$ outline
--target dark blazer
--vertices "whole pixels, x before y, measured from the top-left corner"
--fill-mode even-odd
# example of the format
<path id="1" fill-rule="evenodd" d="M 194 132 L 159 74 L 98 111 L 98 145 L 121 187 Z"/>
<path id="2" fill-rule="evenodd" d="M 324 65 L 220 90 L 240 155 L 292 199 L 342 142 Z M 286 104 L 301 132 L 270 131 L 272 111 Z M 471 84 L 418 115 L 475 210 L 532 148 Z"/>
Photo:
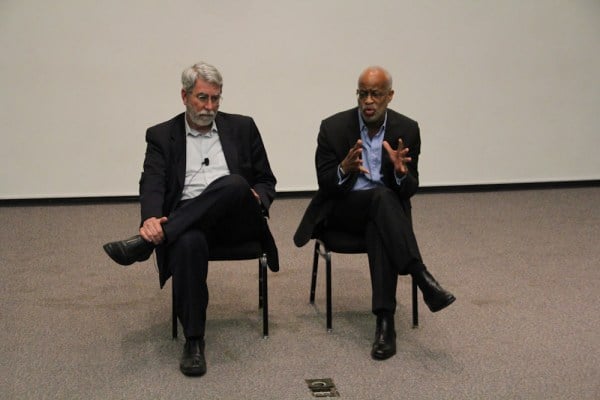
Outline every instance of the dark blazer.
<path id="1" fill-rule="evenodd" d="M 186 161 L 186 150 L 185 113 L 181 113 L 172 119 L 149 128 L 146 133 L 147 146 L 142 174 L 139 185 L 142 222 L 151 217 L 168 216 L 175 208 L 181 198 L 184 184 Z M 215 120 L 224 154 L 230 173 L 243 176 L 258 194 L 266 215 L 275 196 L 276 179 L 272 172 L 260 134 L 252 118 L 245 116 L 218 112 Z M 170 270 L 167 265 L 164 246 L 158 246 L 156 250 L 161 288 L 170 276 Z"/>
<path id="2" fill-rule="evenodd" d="M 316 231 L 325 220 L 335 203 L 335 199 L 340 197 L 351 191 L 358 177 L 358 173 L 352 173 L 342 185 L 338 185 L 338 167 L 350 149 L 360 137 L 359 119 L 357 107 L 336 114 L 322 121 L 317 141 L 315 160 L 318 183 L 319 187 L 317 193 L 310 203 L 294 236 L 294 242 L 299 247 L 303 246 L 314 236 Z M 386 130 L 384 138 L 395 150 L 398 146 L 398 139 L 402 138 L 405 147 L 409 147 L 409 155 L 413 160 L 408 165 L 409 172 L 400 186 L 396 185 L 394 174 L 393 165 L 386 151 L 382 147 L 382 160 L 381 173 L 384 184 L 396 192 L 406 212 L 410 217 L 410 197 L 415 194 L 419 186 L 418 173 L 418 162 L 421 144 L 419 127 L 417 122 L 388 108 Z"/>

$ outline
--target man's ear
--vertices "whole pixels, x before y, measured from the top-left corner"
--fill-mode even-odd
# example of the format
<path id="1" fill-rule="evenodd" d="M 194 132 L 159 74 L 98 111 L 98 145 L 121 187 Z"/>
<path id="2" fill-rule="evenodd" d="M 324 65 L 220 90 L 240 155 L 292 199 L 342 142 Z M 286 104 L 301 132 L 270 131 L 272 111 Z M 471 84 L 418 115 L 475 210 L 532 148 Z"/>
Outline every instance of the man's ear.
<path id="1" fill-rule="evenodd" d="M 182 88 L 181 93 L 181 97 L 184 105 L 187 105 L 187 93 L 184 88 L 183 90 Z"/>

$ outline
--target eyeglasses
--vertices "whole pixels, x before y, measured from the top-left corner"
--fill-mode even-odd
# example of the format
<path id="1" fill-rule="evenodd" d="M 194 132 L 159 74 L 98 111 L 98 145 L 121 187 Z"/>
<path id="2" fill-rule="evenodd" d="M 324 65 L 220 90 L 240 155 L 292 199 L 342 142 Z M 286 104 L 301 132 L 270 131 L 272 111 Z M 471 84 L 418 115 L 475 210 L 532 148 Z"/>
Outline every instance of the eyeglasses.
<path id="1" fill-rule="evenodd" d="M 214 104 L 218 104 L 222 100 L 222 96 L 220 94 L 218 95 L 213 95 L 209 96 L 208 94 L 203 93 L 199 93 L 195 96 L 201 103 L 205 104 L 209 102 L 209 100 Z"/>
<path id="2" fill-rule="evenodd" d="M 369 96 L 375 101 L 379 101 L 383 99 L 388 93 L 387 91 L 385 92 L 378 91 L 372 90 L 357 90 L 356 93 L 359 99 L 362 100 L 366 100 Z"/>

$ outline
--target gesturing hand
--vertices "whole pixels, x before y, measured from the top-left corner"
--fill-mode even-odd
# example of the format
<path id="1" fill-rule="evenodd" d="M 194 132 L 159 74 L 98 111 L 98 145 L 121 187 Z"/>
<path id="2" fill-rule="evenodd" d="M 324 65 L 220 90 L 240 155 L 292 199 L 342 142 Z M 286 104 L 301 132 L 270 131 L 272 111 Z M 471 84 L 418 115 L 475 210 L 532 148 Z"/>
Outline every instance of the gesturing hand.
<path id="1" fill-rule="evenodd" d="M 409 148 L 405 147 L 404 146 L 402 139 L 398 139 L 398 146 L 397 150 L 393 150 L 389 143 L 386 141 L 383 142 L 383 147 L 387 152 L 391 161 L 393 163 L 396 174 L 400 175 L 404 175 L 408 173 L 407 163 L 411 162 L 412 158 L 408 156 Z"/>
<path id="2" fill-rule="evenodd" d="M 346 156 L 342 161 L 340 165 L 345 174 L 348 174 L 352 172 L 361 172 L 369 175 L 369 171 L 362 165 L 362 161 L 361 157 L 362 153 L 362 142 L 359 138 L 355 144 L 348 152 Z"/>

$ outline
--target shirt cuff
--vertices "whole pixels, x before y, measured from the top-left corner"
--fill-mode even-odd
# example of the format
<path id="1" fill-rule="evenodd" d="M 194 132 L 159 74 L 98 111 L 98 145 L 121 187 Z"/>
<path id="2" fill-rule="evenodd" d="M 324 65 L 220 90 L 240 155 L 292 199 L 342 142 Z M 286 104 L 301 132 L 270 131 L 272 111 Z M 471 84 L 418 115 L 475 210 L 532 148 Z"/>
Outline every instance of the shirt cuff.
<path id="1" fill-rule="evenodd" d="M 349 175 L 343 175 L 342 172 L 341 164 L 340 164 L 337 169 L 338 183 L 338 185 L 341 185 L 347 179 Z"/>
<path id="2" fill-rule="evenodd" d="M 404 179 L 406 179 L 407 175 L 408 174 L 405 174 L 400 177 L 399 178 L 395 171 L 394 170 L 394 175 L 396 183 L 399 187 L 401 185 Z"/>

